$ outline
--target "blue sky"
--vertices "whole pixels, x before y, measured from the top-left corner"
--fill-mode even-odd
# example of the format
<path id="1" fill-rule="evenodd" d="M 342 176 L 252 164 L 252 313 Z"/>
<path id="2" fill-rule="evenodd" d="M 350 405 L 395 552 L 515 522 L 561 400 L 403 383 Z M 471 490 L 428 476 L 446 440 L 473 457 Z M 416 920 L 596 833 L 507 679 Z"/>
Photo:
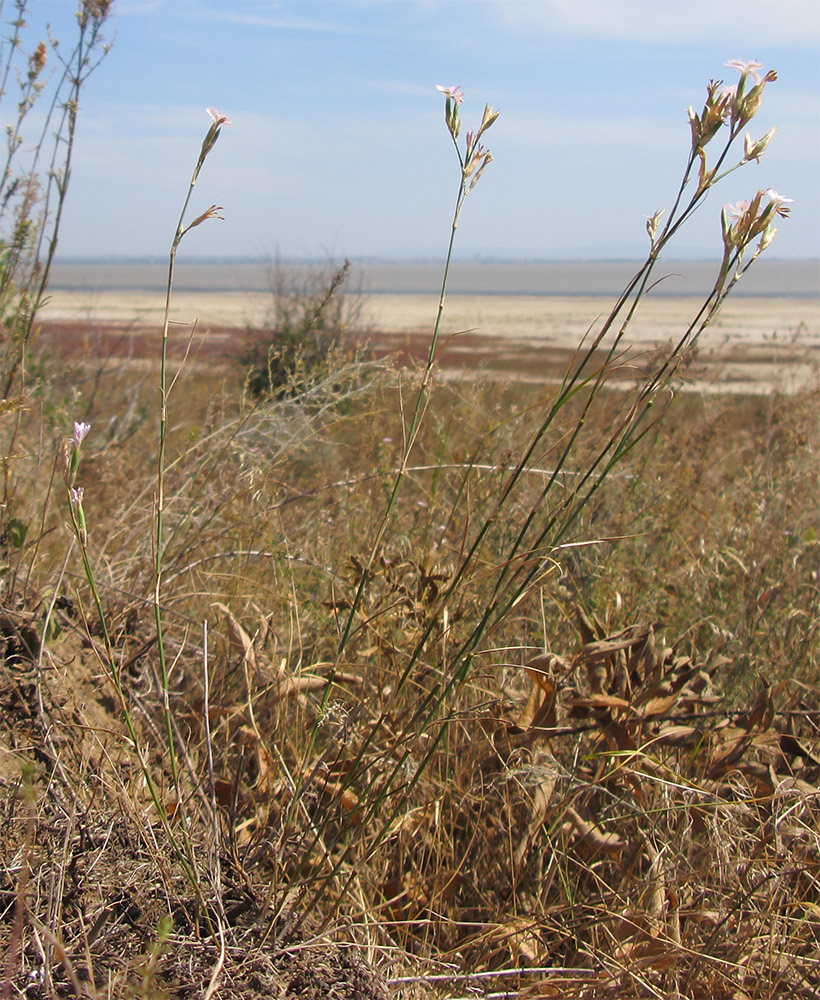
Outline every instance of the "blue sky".
<path id="1" fill-rule="evenodd" d="M 213 202 L 224 206 L 226 221 L 207 224 L 185 238 L 185 256 L 440 256 L 446 244 L 459 169 L 443 120 L 444 103 L 435 84 L 461 84 L 467 97 L 462 107 L 465 130 L 478 121 L 486 101 L 502 111 L 486 139 L 494 158 L 466 205 L 458 235 L 458 254 L 552 259 L 642 257 L 647 247 L 643 217 L 671 204 L 690 144 L 686 106 L 701 107 L 709 78 L 738 79 L 727 59 L 756 59 L 779 73 L 750 129 L 754 137 L 781 126 L 762 162 L 733 173 L 709 199 L 676 247 L 680 256 L 713 257 L 720 254 L 720 207 L 770 186 L 794 200 L 792 219 L 783 222 L 769 253 L 783 258 L 820 256 L 820 7 L 815 0 L 378 0 L 115 0 L 112 51 L 90 80 L 82 102 L 76 157 L 59 255 L 165 255 L 208 120 L 205 107 L 212 104 L 232 119 L 207 162 L 191 206 L 197 214 Z M 34 0 L 30 20 L 34 32 L 38 16 L 66 37 L 73 10 L 72 0 Z"/>

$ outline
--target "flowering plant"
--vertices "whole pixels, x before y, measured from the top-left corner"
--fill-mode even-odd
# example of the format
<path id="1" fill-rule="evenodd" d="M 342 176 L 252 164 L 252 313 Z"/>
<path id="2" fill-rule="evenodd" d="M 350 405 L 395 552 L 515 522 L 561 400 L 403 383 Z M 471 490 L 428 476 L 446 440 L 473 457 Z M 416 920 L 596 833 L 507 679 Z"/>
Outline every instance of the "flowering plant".
<path id="1" fill-rule="evenodd" d="M 487 103 L 478 130 L 466 132 L 466 147 L 463 154 L 458 144 L 461 127 L 459 106 L 464 100 L 464 94 L 460 86 L 447 86 L 437 85 L 436 89 L 446 96 L 445 113 L 445 120 L 457 152 L 465 184 L 465 195 L 474 188 L 486 166 L 492 161 L 492 156 L 479 142 L 480 138 L 494 123 L 500 114 Z"/>

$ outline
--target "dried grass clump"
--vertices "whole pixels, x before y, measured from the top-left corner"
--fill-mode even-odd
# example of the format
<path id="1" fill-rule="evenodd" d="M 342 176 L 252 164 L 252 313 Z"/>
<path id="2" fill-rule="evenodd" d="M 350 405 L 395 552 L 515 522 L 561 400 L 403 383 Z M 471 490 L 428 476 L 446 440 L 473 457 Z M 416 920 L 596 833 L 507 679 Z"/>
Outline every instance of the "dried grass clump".
<path id="1" fill-rule="evenodd" d="M 391 979 L 395 996 L 462 996 L 470 988 L 517 990 L 521 996 L 698 995 L 808 996 L 816 973 L 818 709 L 814 692 L 789 675 L 801 649 L 804 677 L 816 670 L 817 589 L 812 590 L 812 505 L 808 482 L 814 436 L 808 399 L 784 400 L 763 473 L 740 478 L 727 465 L 747 438 L 749 470 L 765 406 L 687 404 L 689 422 L 638 448 L 578 532 L 622 533 L 609 519 L 622 509 L 633 536 L 592 546 L 571 547 L 474 653 L 470 675 L 449 693 L 437 718 L 423 713 L 441 685 L 443 666 L 492 595 L 492 564 L 504 551 L 510 526 L 499 523 L 478 571 L 443 605 L 469 521 L 497 494 L 514 437 L 527 429 L 528 398 L 495 386 L 449 384 L 433 393 L 421 444 L 438 462 L 411 470 L 394 531 L 369 576 L 345 658 L 333 666 L 339 630 L 361 581 L 364 529 L 383 499 L 401 430 L 389 367 L 360 369 L 340 398 L 337 379 L 307 407 L 287 400 L 250 407 L 191 372 L 175 388 L 192 422 L 171 431 L 177 457 L 167 479 L 166 643 L 173 657 L 168 696 L 182 763 L 176 785 L 168 768 L 147 567 L 151 502 L 134 489 L 129 471 L 141 453 L 143 429 L 83 458 L 108 500 L 90 507 L 90 544 L 107 568 L 102 587 L 129 707 L 174 835 L 185 827 L 196 863 L 196 888 L 171 850 L 102 662 L 100 634 L 88 614 L 88 593 L 64 557 L 63 529 L 52 511 L 36 547 L 11 548 L 18 589 L 4 602 L 4 753 L 7 939 L 11 942 L 23 871 L 38 889 L 35 917 L 56 936 L 49 947 L 28 936 L 21 962 L 59 994 L 70 973 L 125 990 L 146 968 L 171 994 L 196 981 L 204 989 L 226 945 L 219 981 L 241 996 L 306 981 L 317 961 L 310 942 L 353 944 Z M 667 584 L 691 571 L 651 539 L 699 537 L 705 508 L 716 539 L 736 530 L 735 502 L 747 512 L 735 552 L 748 564 L 765 537 L 770 564 L 782 566 L 782 600 L 762 605 L 738 660 L 722 638 L 749 583 L 740 573 L 711 571 L 713 629 L 694 630 L 692 598 L 672 600 Z M 546 444 L 509 509 L 528 511 L 551 458 Z M 731 407 L 737 424 L 725 462 L 713 429 Z M 767 643 L 782 613 L 806 623 L 789 642 Z M 32 584 L 60 572 L 73 583 L 64 598 Z M 341 983 L 354 976 L 343 947 L 331 961 Z M 773 525 L 766 490 L 791 497 Z M 706 441 L 701 465 L 680 458 L 694 439 Z M 666 625 L 629 623 L 660 608 Z M 749 496 L 720 500 L 740 480 Z M 480 441 L 487 463 L 465 463 Z M 686 542 L 698 573 L 703 551 Z M 422 985 L 402 981 L 425 972 L 434 977 Z M 122 394 L 121 375 L 111 375 L 111 392 Z M 570 972 L 512 973 L 524 967 Z"/>
<path id="2" fill-rule="evenodd" d="M 812 996 L 818 981 L 820 827 L 818 812 L 820 705 L 803 685 L 760 682 L 758 697 L 747 711 L 726 711 L 719 687 L 729 662 L 664 645 L 651 626 L 631 626 L 609 634 L 603 624 L 576 608 L 577 648 L 530 657 L 522 667 L 498 666 L 494 699 L 486 698 L 489 681 L 464 687 L 435 756 L 418 768 L 435 735 L 407 727 L 407 709 L 395 705 L 387 725 L 371 713 L 389 695 L 388 680 L 360 669 L 336 676 L 329 701 L 327 666 L 293 667 L 268 659 L 276 638 L 263 628 L 251 634 L 225 606 L 217 608 L 228 645 L 214 659 L 204 711 L 193 692 L 178 692 L 176 719 L 187 753 L 186 801 L 177 805 L 167 772 L 162 786 L 168 811 L 187 822 L 199 862 L 200 898 L 163 844 L 164 832 L 106 685 L 77 630 L 67 631 L 39 664 L 23 655 L 2 670 L 4 783 L 9 791 L 3 817 L 6 945 L 15 943 L 13 914 L 27 875 L 26 907 L 36 928 L 59 928 L 59 935 L 28 937 L 22 959 L 35 996 L 61 995 L 71 981 L 88 982 L 92 996 L 137 994 L 148 965 L 157 987 L 185 996 L 225 961 L 224 987 L 244 996 L 300 984 L 317 996 L 337 982 L 340 996 L 386 996 L 346 949 L 327 951 L 333 939 L 352 940 L 392 973 L 395 996 L 462 995 L 468 985 L 489 989 L 496 971 L 516 996 Z M 150 672 L 137 657 L 128 680 L 144 738 L 156 744 L 161 713 Z M 387 772 L 400 761 L 406 778 L 398 793 L 379 794 Z M 422 993 L 408 981 L 420 968 L 433 976 Z M 310 948 L 321 940 L 323 967 Z M 321 717 L 313 745 L 304 739 Z M 168 761 L 151 757 L 158 775 Z M 29 745 L 42 748 L 30 764 Z"/>

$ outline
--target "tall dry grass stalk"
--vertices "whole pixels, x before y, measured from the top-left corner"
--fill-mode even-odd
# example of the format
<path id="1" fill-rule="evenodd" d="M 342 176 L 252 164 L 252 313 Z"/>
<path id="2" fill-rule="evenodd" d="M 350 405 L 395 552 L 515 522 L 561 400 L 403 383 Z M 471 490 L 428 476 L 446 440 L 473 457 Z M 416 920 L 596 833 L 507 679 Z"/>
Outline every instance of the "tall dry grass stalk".
<path id="1" fill-rule="evenodd" d="M 87 81 L 109 50 L 104 35 L 111 0 L 85 0 L 77 6 L 77 36 L 68 55 L 57 44 L 41 41 L 27 59 L 22 52 L 22 37 L 28 14 L 29 0 L 15 0 L 15 18 L 10 22 L 11 34 L 3 37 L 0 50 L 0 102 L 7 98 L 11 79 L 16 75 L 19 91 L 13 122 L 6 131 L 6 147 L 0 182 L 0 315 L 3 321 L 2 398 L 8 401 L 22 368 L 38 310 L 43 301 L 57 244 L 71 172 L 80 95 Z M 49 55 L 59 66 L 52 78 L 45 73 Z M 23 135 L 28 124 L 35 132 L 34 140 Z"/>

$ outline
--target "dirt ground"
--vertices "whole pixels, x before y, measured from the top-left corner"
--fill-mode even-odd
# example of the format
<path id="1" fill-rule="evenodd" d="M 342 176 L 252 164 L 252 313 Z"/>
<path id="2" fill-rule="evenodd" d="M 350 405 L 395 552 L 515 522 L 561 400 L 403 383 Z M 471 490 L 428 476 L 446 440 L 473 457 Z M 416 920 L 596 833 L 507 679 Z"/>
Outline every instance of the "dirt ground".
<path id="1" fill-rule="evenodd" d="M 457 377 L 482 372 L 489 377 L 512 377 L 534 381 L 560 375 L 588 330 L 595 330 L 612 304 L 607 298 L 546 296 L 452 295 L 447 298 L 440 340 L 439 362 L 446 376 Z M 816 381 L 820 367 L 820 298 L 739 297 L 727 302 L 713 324 L 702 336 L 696 357 L 686 372 L 686 386 L 694 390 L 709 386 L 737 392 L 800 389 Z M 144 291 L 114 292 L 55 291 L 41 314 L 45 342 L 60 356 L 92 351 L 97 356 L 154 357 L 165 301 L 161 294 Z M 257 293 L 180 292 L 174 296 L 171 333 L 178 354 L 187 344 L 194 324 L 193 356 L 201 360 L 230 359 L 241 351 L 247 329 L 265 324 L 271 296 Z M 377 356 L 426 358 L 437 306 L 435 295 L 371 295 L 362 302 L 361 321 L 367 341 Z M 645 300 L 624 341 L 629 363 L 639 366 L 658 346 L 679 341 L 696 311 L 698 299 L 658 297 Z M 624 366 L 624 380 L 634 379 L 634 369 Z"/>

